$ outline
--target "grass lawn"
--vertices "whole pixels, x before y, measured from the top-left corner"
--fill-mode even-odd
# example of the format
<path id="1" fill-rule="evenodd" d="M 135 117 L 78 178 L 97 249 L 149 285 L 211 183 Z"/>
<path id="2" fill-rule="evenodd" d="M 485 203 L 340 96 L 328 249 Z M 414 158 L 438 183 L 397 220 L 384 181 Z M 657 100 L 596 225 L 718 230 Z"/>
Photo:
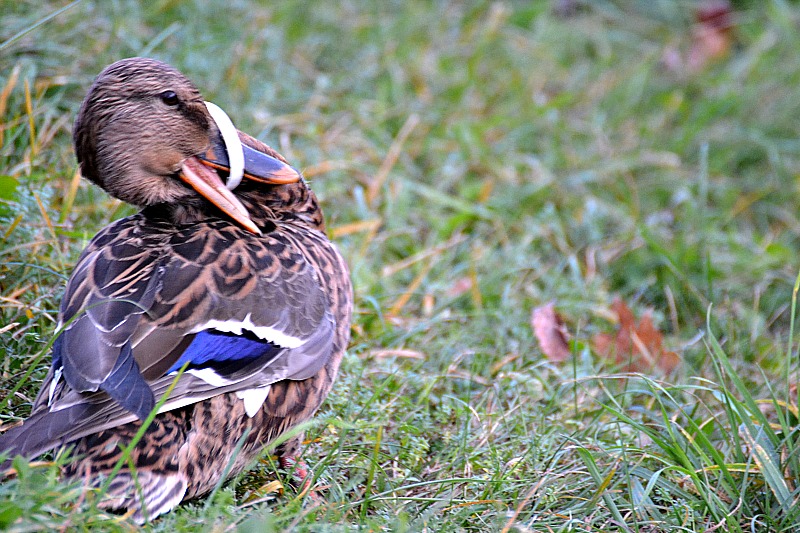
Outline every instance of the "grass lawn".
<path id="1" fill-rule="evenodd" d="M 388 2 L 92 1 L 0 0 L 0 424 L 24 419 L 47 367 L 60 294 L 79 253 L 99 228 L 134 211 L 78 178 L 69 134 L 80 101 L 100 69 L 123 56 L 146 55 L 168 61 L 192 78 L 206 98 L 226 109 L 237 126 L 277 148 L 306 175 L 323 204 L 332 234 L 351 266 L 357 301 L 352 343 L 333 391 L 309 430 L 305 458 L 317 476 L 314 494 L 300 497 L 289 485 L 279 497 L 270 458 L 207 498 L 186 504 L 146 527 L 156 531 L 294 530 L 349 531 L 797 531 L 800 526 L 797 342 L 793 342 L 800 218 L 800 5 L 786 0 L 736 3 L 721 53 L 696 67 L 689 62 L 698 40 L 694 1 L 592 0 L 566 15 L 553 8 L 570 2 Z M 132 521 L 96 510 L 97 494 L 58 480 L 58 466 L 49 463 L 22 469 L 18 478 L 0 483 L 0 527 L 18 531 L 70 529 L 136 530 Z M 669 373 L 642 365 L 639 345 L 619 361 L 602 353 L 597 339 L 617 333 L 616 297 L 640 317 L 647 313 L 681 362 Z M 558 363 L 544 352 L 531 326 L 531 312 L 553 301 L 570 335 L 568 360 Z"/>

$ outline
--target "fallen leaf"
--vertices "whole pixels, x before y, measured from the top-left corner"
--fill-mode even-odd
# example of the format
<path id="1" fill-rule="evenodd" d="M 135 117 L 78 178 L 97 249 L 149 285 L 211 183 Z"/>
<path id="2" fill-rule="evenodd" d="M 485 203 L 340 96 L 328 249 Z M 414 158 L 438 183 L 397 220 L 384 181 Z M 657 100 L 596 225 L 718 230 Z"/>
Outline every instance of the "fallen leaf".
<path id="1" fill-rule="evenodd" d="M 273 480 L 255 489 L 250 495 L 245 498 L 244 502 L 251 502 L 262 499 L 269 495 L 274 494 L 276 498 L 283 495 L 284 487 L 282 483 L 278 480 Z"/>
<path id="2" fill-rule="evenodd" d="M 473 289 L 473 279 L 469 276 L 465 276 L 455 280 L 452 285 L 448 288 L 445 295 L 451 298 L 455 298 L 464 294 L 469 291 Z"/>
<path id="3" fill-rule="evenodd" d="M 599 334 L 593 337 L 593 345 L 595 353 L 604 358 L 613 360 L 617 363 L 623 365 L 624 371 L 644 372 L 657 368 L 665 373 L 670 373 L 678 366 L 680 359 L 676 353 L 664 349 L 662 333 L 653 324 L 651 312 L 645 313 L 638 323 L 632 311 L 622 300 L 617 298 L 611 305 L 611 309 L 618 318 L 619 328 L 615 334 Z"/>
<path id="4" fill-rule="evenodd" d="M 733 10 L 729 0 L 707 0 L 700 4 L 696 12 L 696 18 L 697 22 L 692 33 L 693 41 L 687 59 L 687 67 L 690 72 L 697 72 L 703 69 L 709 62 L 725 57 L 729 52 L 732 44 Z"/>
<path id="5" fill-rule="evenodd" d="M 675 45 L 668 46 L 662 57 L 663 64 L 670 70 L 680 73 L 687 72 L 691 74 L 700 72 L 713 61 L 726 57 L 729 53 L 733 44 L 734 12 L 730 0 L 702 0 L 698 4 L 694 14 L 695 21 L 691 33 L 691 43 L 685 57 Z"/>
<path id="6" fill-rule="evenodd" d="M 531 325 L 538 340 L 543 353 L 550 360 L 556 362 L 560 362 L 568 359 L 571 353 L 568 342 L 569 337 L 568 332 L 560 315 L 556 312 L 554 304 L 555 303 L 551 302 L 545 305 L 535 308 L 532 313 L 531 320 Z"/>

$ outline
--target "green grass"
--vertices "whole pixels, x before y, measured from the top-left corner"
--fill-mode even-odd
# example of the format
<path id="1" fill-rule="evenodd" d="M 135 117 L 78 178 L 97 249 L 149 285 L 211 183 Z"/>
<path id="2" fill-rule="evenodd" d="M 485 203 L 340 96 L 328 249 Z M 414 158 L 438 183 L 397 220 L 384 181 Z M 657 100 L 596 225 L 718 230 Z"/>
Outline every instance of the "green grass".
<path id="1" fill-rule="evenodd" d="M 800 6 L 785 0 L 737 3 L 734 50 L 699 73 L 672 72 L 661 63 L 665 47 L 690 47 L 693 2 L 587 1 L 573 17 L 556 17 L 549 2 L 274 2 L 80 2 L 34 28 L 67 2 L 0 0 L 0 331 L 0 422 L 25 417 L 45 371 L 61 291 L 81 249 L 101 227 L 133 210 L 76 179 L 69 132 L 78 106 L 96 73 L 122 56 L 150 55 L 170 62 L 194 80 L 205 96 L 227 110 L 237 125 L 279 149 L 294 165 L 305 170 L 351 267 L 357 297 L 353 340 L 334 390 L 313 425 L 305 457 L 318 479 L 315 499 L 288 492 L 273 501 L 257 491 L 276 477 L 264 464 L 205 499 L 187 504 L 150 525 L 153 530 L 262 530 L 517 531 L 793 531 L 800 523 L 796 345 L 792 329 L 800 231 Z M 133 530 L 133 524 L 95 509 L 97 494 L 57 480 L 56 467 L 20 465 L 20 477 L 0 484 L 0 527 L 19 531 L 65 529 Z M 592 352 L 592 336 L 615 329 L 606 312 L 617 295 L 639 313 L 653 308 L 656 323 L 683 362 L 671 376 L 623 374 Z M 531 309 L 554 300 L 574 338 L 575 358 L 562 366 L 546 361 L 529 325 Z"/>

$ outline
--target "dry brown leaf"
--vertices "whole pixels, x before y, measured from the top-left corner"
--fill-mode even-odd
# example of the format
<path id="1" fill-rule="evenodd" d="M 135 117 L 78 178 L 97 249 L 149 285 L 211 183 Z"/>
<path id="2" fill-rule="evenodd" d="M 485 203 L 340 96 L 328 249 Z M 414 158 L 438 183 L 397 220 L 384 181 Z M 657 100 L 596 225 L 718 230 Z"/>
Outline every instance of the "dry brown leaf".
<path id="1" fill-rule="evenodd" d="M 617 298 L 612 304 L 611 309 L 618 316 L 619 328 L 616 334 L 598 334 L 593 339 L 594 352 L 602 357 L 613 360 L 617 363 L 623 365 L 623 369 L 627 371 L 644 372 L 657 368 L 665 373 L 669 373 L 677 367 L 680 361 L 679 356 L 674 352 L 665 350 L 663 344 L 663 335 L 653 324 L 651 313 L 645 313 L 638 324 L 632 311 L 622 300 Z"/>
<path id="2" fill-rule="evenodd" d="M 698 7 L 696 14 L 697 23 L 692 33 L 693 39 L 692 45 L 687 58 L 687 68 L 692 72 L 697 72 L 703 69 L 711 61 L 725 57 L 729 53 L 732 44 L 733 10 L 730 0 L 707 0 Z"/>
<path id="3" fill-rule="evenodd" d="M 531 320 L 531 325 L 538 340 L 543 353 L 550 360 L 556 362 L 560 362 L 568 359 L 571 353 L 568 342 L 569 335 L 562 318 L 556 311 L 553 301 L 545 305 L 535 308 L 532 313 Z"/>
<path id="4" fill-rule="evenodd" d="M 733 43 L 734 13 L 730 0 L 703 0 L 698 4 L 695 14 L 695 22 L 691 34 L 691 44 L 684 58 L 679 49 L 673 46 L 668 47 L 663 54 L 662 61 L 670 70 L 680 73 L 687 72 L 691 74 L 702 71 L 707 65 L 714 61 L 725 57 L 729 54 Z"/>

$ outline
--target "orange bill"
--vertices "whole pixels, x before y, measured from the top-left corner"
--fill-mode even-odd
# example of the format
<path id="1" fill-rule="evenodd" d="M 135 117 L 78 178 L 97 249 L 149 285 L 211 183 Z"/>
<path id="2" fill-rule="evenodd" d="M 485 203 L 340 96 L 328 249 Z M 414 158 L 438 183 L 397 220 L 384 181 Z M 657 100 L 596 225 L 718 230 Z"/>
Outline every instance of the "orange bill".
<path id="1" fill-rule="evenodd" d="M 262 233 L 251 219 L 247 210 L 234 194 L 228 190 L 216 171 L 210 169 L 198 157 L 190 157 L 181 166 L 180 178 L 195 190 L 229 216 L 240 225 L 246 229 L 256 234 Z"/>

